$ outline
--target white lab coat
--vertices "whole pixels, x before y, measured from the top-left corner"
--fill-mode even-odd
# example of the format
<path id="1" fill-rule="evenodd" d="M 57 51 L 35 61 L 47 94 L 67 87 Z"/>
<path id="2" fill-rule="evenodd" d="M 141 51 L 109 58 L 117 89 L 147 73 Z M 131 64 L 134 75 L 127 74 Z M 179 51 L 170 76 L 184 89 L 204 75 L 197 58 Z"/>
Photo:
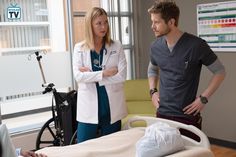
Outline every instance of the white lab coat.
<path id="1" fill-rule="evenodd" d="M 93 72 L 92 70 L 90 49 L 85 49 L 82 42 L 75 45 L 73 57 L 73 71 L 74 77 L 78 84 L 77 110 L 77 121 L 87 123 L 98 124 L 98 99 L 96 87 L 96 81 L 101 85 L 105 85 L 108 96 L 110 108 L 111 124 L 123 118 L 127 115 L 127 108 L 125 104 L 125 99 L 123 86 L 126 79 L 127 71 L 127 64 L 124 52 L 121 43 L 118 41 L 114 41 L 111 46 L 105 45 L 106 51 L 103 52 L 103 58 L 102 65 L 104 69 L 114 67 L 118 67 L 118 73 L 111 77 L 103 77 L 102 71 L 97 71 Z M 80 72 L 78 68 L 83 67 L 88 67 L 91 71 L 87 72 Z"/>

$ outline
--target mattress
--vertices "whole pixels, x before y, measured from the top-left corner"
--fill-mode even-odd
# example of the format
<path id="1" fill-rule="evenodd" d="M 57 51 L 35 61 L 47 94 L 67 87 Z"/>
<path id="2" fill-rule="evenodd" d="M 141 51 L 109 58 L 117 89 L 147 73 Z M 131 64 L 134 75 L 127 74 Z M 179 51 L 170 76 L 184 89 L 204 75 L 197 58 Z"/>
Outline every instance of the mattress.
<path id="1" fill-rule="evenodd" d="M 51 157 L 135 157 L 136 148 L 135 143 L 143 136 L 145 132 L 145 128 L 139 127 L 134 128 L 128 127 L 130 129 L 117 132 L 109 135 L 94 139 L 90 140 L 77 144 L 67 146 L 57 147 L 48 147 L 37 151 L 37 153 L 43 153 Z M 214 155 L 208 147 L 203 144 L 198 145 L 188 144 L 192 142 L 186 142 L 185 149 L 183 150 L 167 156 L 168 157 L 214 157 Z M 155 118 L 153 122 L 158 118 Z"/>

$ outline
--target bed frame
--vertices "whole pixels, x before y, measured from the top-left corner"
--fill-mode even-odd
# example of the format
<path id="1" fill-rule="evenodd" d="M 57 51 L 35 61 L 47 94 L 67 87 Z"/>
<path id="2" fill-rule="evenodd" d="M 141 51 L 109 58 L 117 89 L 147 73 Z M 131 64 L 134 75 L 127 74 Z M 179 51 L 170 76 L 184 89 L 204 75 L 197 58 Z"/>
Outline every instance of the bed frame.
<path id="1" fill-rule="evenodd" d="M 178 128 L 182 128 L 191 131 L 200 137 L 200 142 L 197 142 L 187 137 L 182 136 L 185 142 L 185 149 L 183 150 L 167 156 L 168 157 L 214 157 L 214 155 L 211 151 L 209 141 L 207 137 L 202 131 L 197 128 L 193 126 L 187 125 L 177 122 L 160 118 L 150 117 L 137 116 L 129 119 L 128 120 L 123 129 L 123 130 L 115 133 L 98 138 L 90 140 L 77 144 L 67 146 L 57 147 L 49 147 L 36 151 L 39 153 L 44 153 L 51 157 L 66 157 L 64 156 L 73 157 L 131 157 L 135 157 L 136 153 L 136 142 L 144 135 L 145 131 L 145 127 L 133 127 L 133 124 L 140 121 L 145 122 L 147 126 L 160 121 L 168 124 L 173 127 Z"/>

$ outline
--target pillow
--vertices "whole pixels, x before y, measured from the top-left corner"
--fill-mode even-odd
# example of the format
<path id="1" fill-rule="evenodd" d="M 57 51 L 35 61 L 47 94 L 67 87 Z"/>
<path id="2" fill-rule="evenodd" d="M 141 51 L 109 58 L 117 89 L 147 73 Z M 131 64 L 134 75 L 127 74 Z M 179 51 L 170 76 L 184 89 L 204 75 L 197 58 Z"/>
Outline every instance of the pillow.
<path id="1" fill-rule="evenodd" d="M 142 138 L 137 141 L 136 146 L 136 157 L 159 157 L 168 155 L 184 149 L 184 142 L 178 129 L 171 127 L 167 124 L 162 122 L 158 122 L 153 124 L 146 128 L 145 133 L 145 134 Z"/>
<path id="2" fill-rule="evenodd" d="M 0 127 L 0 141 L 2 148 L 2 157 L 16 157 L 16 153 L 15 148 L 13 145 L 9 135 L 8 130 L 5 124 L 1 124 Z"/>

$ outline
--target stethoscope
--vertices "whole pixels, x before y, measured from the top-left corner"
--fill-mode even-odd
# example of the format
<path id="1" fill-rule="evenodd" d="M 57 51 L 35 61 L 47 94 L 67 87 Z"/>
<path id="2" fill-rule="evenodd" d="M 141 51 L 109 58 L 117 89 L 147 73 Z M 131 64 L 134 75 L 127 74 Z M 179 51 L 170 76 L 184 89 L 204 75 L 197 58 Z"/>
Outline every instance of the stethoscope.
<path id="1" fill-rule="evenodd" d="M 104 45 L 103 50 L 103 54 L 108 55 L 105 61 L 101 63 L 103 64 L 100 65 L 100 58 L 98 62 L 99 62 L 99 65 L 95 65 L 97 66 L 94 65 L 96 67 L 102 69 L 100 70 L 104 70 L 106 66 L 106 64 L 110 58 L 111 55 L 117 53 L 116 50 L 115 50 L 108 52 L 106 48 L 105 47 Z"/>
<path id="2" fill-rule="evenodd" d="M 106 61 L 105 59 L 104 62 L 103 61 L 101 65 L 100 62 L 100 55 L 99 58 L 97 61 L 94 62 L 93 60 L 93 64 L 95 67 L 100 69 L 103 70 L 106 68 L 106 64 L 109 60 L 112 53 L 117 53 L 114 51 L 108 52 L 106 48 L 104 46 L 103 48 L 103 54 L 105 55 L 109 55 L 106 57 Z M 82 61 L 82 66 L 84 66 L 84 60 L 83 51 L 79 51 L 81 55 Z"/>
<path id="3" fill-rule="evenodd" d="M 100 69 L 104 70 L 105 68 L 105 64 L 106 64 L 108 59 L 110 55 L 108 57 L 105 62 L 101 64 L 101 62 L 100 57 L 101 59 L 101 55 L 100 53 L 98 59 L 94 59 L 93 62 L 93 66 L 99 69 Z M 102 52 L 103 50 L 102 56 L 103 54 L 106 55 L 107 54 L 107 50 L 104 46 L 103 48 Z"/>

